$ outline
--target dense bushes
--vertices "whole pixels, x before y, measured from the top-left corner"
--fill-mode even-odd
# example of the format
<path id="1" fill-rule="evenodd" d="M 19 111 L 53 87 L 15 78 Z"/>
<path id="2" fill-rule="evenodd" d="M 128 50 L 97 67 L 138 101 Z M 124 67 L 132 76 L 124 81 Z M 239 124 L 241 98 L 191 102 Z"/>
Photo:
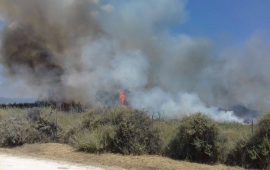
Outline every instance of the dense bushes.
<path id="1" fill-rule="evenodd" d="M 1 121 L 0 124 L 0 146 L 5 147 L 11 147 L 21 145 L 25 143 L 32 143 L 38 141 L 39 138 L 38 133 L 30 124 L 29 126 L 29 122 L 25 120 L 15 119 L 17 118 L 12 118 L 10 119 Z"/>
<path id="2" fill-rule="evenodd" d="M 26 143 L 44 142 L 48 142 L 55 141 L 57 138 L 56 131 L 61 129 L 55 125 L 55 123 L 48 120 L 44 117 L 41 116 L 41 112 L 38 110 L 30 110 L 27 116 L 26 117 L 22 117 L 14 118 L 12 117 L 5 120 L 0 121 L 0 146 L 5 147 L 12 147 L 22 145 Z"/>
<path id="3" fill-rule="evenodd" d="M 238 165 L 242 166 L 246 168 L 255 168 L 264 169 L 270 166 L 270 114 L 269 114 L 262 118 L 258 124 L 258 128 L 254 135 L 248 139 L 242 140 L 241 140 L 237 143 L 235 147 L 228 156 L 226 163 L 232 165 Z"/>
<path id="4" fill-rule="evenodd" d="M 217 161 L 219 152 L 218 141 L 218 129 L 215 123 L 211 120 L 201 114 L 197 114 L 190 117 L 183 119 L 178 130 L 177 134 L 170 144 L 169 143 L 167 154 L 171 157 L 177 159 L 185 160 L 186 159 L 191 161 L 207 163 L 213 163 Z"/>
<path id="5" fill-rule="evenodd" d="M 126 154 L 152 154 L 160 152 L 160 148 L 161 142 L 158 131 L 153 127 L 153 123 L 146 113 L 142 111 L 127 109 L 101 109 L 97 110 L 94 110 L 87 114 L 84 119 L 80 128 L 74 129 L 69 133 L 68 141 L 72 143 L 76 147 L 80 150 L 92 152 L 110 152 Z"/>
<path id="6" fill-rule="evenodd" d="M 44 110 L 33 109 L 26 114 L 7 114 L 0 119 L 0 146 L 5 147 L 11 147 L 21 145 L 25 143 L 46 142 L 64 142 L 72 145 L 81 151 L 96 153 L 103 153 L 107 152 L 138 155 L 141 154 L 164 154 L 175 159 L 188 160 L 203 163 L 214 163 L 218 161 L 224 163 L 231 165 L 238 165 L 247 168 L 256 168 L 261 169 L 270 167 L 270 115 L 267 115 L 257 123 L 255 133 L 251 136 L 251 129 L 249 125 L 233 124 L 216 124 L 205 116 L 201 114 L 197 114 L 180 120 L 153 120 L 145 112 L 126 108 L 103 108 L 99 109 L 94 109 L 86 113 L 77 113 L 75 114 L 62 112 L 57 114 L 57 120 L 54 111 L 50 109 Z M 220 133 L 219 127 L 222 133 Z"/>
<path id="7" fill-rule="evenodd" d="M 39 133 L 39 135 L 40 141 L 45 142 L 57 141 L 58 140 L 61 133 L 60 133 L 62 129 L 56 123 L 56 121 L 52 121 L 47 118 L 46 119 L 46 114 L 43 114 L 40 110 L 36 109 L 32 109 L 34 110 L 30 110 L 27 115 L 27 119 L 34 129 L 38 131 Z"/>

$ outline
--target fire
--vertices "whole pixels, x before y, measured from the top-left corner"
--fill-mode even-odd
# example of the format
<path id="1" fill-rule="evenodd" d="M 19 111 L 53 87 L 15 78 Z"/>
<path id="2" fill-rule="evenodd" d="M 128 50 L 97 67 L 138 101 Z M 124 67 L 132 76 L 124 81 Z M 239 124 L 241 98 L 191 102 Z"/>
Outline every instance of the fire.
<path id="1" fill-rule="evenodd" d="M 122 106 L 126 106 L 128 104 L 127 101 L 127 95 L 125 90 L 121 90 L 119 96 L 119 101 Z"/>

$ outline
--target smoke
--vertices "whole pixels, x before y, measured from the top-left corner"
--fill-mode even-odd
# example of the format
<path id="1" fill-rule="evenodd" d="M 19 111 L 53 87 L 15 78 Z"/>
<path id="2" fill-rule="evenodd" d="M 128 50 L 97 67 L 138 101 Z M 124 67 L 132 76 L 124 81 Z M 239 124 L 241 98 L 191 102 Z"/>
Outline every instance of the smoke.
<path id="1" fill-rule="evenodd" d="M 18 0 L 0 0 L 0 14 L 4 19 L 7 26 L 3 32 L 1 54 L 1 61 L 7 76 L 14 82 L 20 80 L 27 83 L 20 86 L 31 90 L 33 94 L 54 100 L 76 101 L 91 105 L 107 105 L 111 95 L 112 100 L 121 88 L 129 91 L 128 100 L 131 107 L 147 110 L 170 118 L 180 117 L 198 112 L 202 112 L 219 121 L 243 121 L 231 111 L 223 111 L 218 108 L 227 108 L 235 104 L 241 104 L 262 111 L 269 109 L 267 86 L 269 83 L 267 75 L 267 47 L 261 47 L 261 43 L 252 44 L 243 49 L 221 52 L 222 56 L 213 56 L 213 46 L 210 40 L 202 38 L 194 38 L 184 34 L 175 33 L 175 29 L 180 27 L 187 20 L 186 0 L 135 0 Z M 257 94 L 253 94 L 255 88 Z"/>
<path id="2" fill-rule="evenodd" d="M 94 1 L 80 1 L 62 0 L 58 1 L 48 0 L 19 0 L 0 0 L 0 9 L 5 19 L 9 22 L 8 27 L 4 33 L 2 44 L 2 62 L 6 67 L 10 75 L 14 75 L 27 80 L 29 85 L 33 85 L 41 91 L 46 91 L 50 90 L 52 94 L 57 92 L 59 96 L 52 96 L 58 100 L 66 99 L 69 100 L 69 96 L 65 96 L 69 89 L 62 82 L 62 77 L 67 69 L 67 61 L 74 69 L 80 69 L 80 60 L 75 59 L 76 55 L 80 55 L 79 52 L 80 45 L 83 41 L 83 39 L 97 39 L 95 38 L 104 33 L 95 19 L 95 9 L 98 3 Z"/>
<path id="3" fill-rule="evenodd" d="M 220 57 L 222 59 L 215 63 L 215 66 L 209 67 L 207 72 L 205 72 L 205 78 L 210 77 L 211 82 L 204 92 L 201 91 L 201 96 L 206 96 L 206 92 L 207 93 L 211 91 L 212 96 L 209 98 L 208 102 L 215 104 L 213 105 L 228 106 L 232 106 L 236 104 L 236 103 L 243 106 L 254 109 L 260 112 L 267 112 L 270 110 L 269 99 L 270 93 L 268 89 L 270 81 L 269 72 L 269 68 L 268 64 L 270 61 L 269 41 L 264 40 L 259 36 L 253 36 L 248 40 L 244 46 L 230 49 L 223 52 Z"/>
<path id="4" fill-rule="evenodd" d="M 215 120 L 220 122 L 224 121 L 241 122 L 241 118 L 237 118 L 232 111 L 223 111 L 216 107 L 207 107 L 200 99 L 196 94 L 184 93 L 179 93 L 175 95 L 170 93 L 166 92 L 159 88 L 154 88 L 147 91 L 140 92 L 136 92 L 132 97 L 132 102 L 133 100 L 132 106 L 136 108 L 150 110 L 155 113 L 168 118 L 178 118 L 184 115 L 190 115 L 194 113 L 205 113 L 209 116 Z M 170 112 L 172 114 L 165 115 Z"/>

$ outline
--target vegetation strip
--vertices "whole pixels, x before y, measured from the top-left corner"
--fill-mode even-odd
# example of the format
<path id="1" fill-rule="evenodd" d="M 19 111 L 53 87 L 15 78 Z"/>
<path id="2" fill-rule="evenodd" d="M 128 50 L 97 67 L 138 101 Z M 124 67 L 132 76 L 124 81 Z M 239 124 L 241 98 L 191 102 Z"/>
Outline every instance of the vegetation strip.
<path id="1" fill-rule="evenodd" d="M 192 162 L 212 164 L 222 163 L 234 166 L 241 166 L 245 168 L 251 168 L 264 169 L 269 168 L 270 161 L 270 115 L 266 115 L 254 126 L 254 130 L 248 125 L 233 123 L 217 123 L 200 113 L 178 120 L 171 120 L 151 119 L 149 115 L 143 111 L 130 109 L 125 107 L 119 108 L 101 108 L 89 110 L 83 113 L 63 112 L 49 108 L 38 109 L 22 110 L 18 113 L 14 113 L 15 110 L 5 110 L 0 112 L 0 146 L 5 147 L 13 147 L 25 144 L 54 142 L 72 145 L 78 151 L 99 154 L 110 153 L 126 155 L 159 155 L 179 160 L 187 160 Z"/>

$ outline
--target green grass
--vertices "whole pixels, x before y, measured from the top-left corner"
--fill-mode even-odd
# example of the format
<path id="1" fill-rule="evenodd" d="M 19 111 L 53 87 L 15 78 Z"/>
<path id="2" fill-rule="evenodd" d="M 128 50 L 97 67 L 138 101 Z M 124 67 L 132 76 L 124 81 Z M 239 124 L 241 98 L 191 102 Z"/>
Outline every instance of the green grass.
<path id="1" fill-rule="evenodd" d="M 227 140 L 227 145 L 228 149 L 231 149 L 236 143 L 238 141 L 241 139 L 244 139 L 250 137 L 252 134 L 252 129 L 251 125 L 248 125 L 236 123 L 219 123 L 218 126 L 220 130 L 222 136 L 226 138 Z M 254 132 L 256 128 L 256 124 L 254 127 Z"/>
<path id="2" fill-rule="evenodd" d="M 172 120 L 164 121 L 166 120 L 163 120 L 159 121 L 155 121 L 154 123 L 154 127 L 157 128 L 160 134 L 160 136 L 162 140 L 162 149 L 160 150 L 166 150 L 166 148 L 171 141 L 175 136 L 177 132 L 177 130 L 180 124 L 180 121 L 176 120 Z"/>
<path id="3" fill-rule="evenodd" d="M 67 131 L 72 128 L 78 126 L 81 122 L 85 113 L 68 113 L 62 112 L 55 110 L 50 111 L 50 113 L 45 113 L 48 120 L 55 122 L 65 131 Z"/>

